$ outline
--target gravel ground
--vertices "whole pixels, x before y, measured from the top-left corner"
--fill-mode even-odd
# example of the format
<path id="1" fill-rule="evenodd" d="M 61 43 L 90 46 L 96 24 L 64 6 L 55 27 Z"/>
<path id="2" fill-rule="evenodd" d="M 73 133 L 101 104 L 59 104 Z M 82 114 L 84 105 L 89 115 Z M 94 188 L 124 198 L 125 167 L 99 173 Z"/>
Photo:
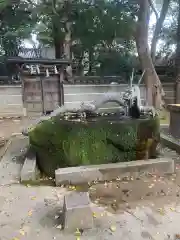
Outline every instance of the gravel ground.
<path id="1" fill-rule="evenodd" d="M 0 119 L 0 137 L 4 137 L 7 138 L 11 137 L 12 134 L 21 133 L 23 128 L 27 126 L 31 123 L 33 119 L 27 118 L 18 118 L 16 119 Z"/>
<path id="2" fill-rule="evenodd" d="M 176 162 L 176 173 L 165 177 L 157 175 L 142 176 L 136 179 L 132 178 L 118 179 L 112 182 L 95 183 L 87 189 L 89 191 L 92 202 L 92 215 L 94 219 L 94 229 L 83 231 L 81 236 L 76 236 L 76 233 L 69 234 L 65 233 L 61 230 L 61 223 L 60 219 L 64 195 L 72 191 L 83 191 L 85 186 L 70 186 L 67 188 L 59 188 L 51 186 L 34 186 L 28 185 L 24 186 L 19 184 L 19 175 L 22 162 L 19 158 L 22 147 L 22 139 L 20 144 L 14 143 L 3 157 L 0 164 L 0 240 L 32 240 L 44 239 L 47 240 L 51 239 L 84 240 L 94 240 L 98 239 L 103 240 L 119 239 L 128 240 L 142 240 L 146 239 L 159 240 L 173 240 L 180 239 L 179 219 L 180 217 L 180 174 L 179 155 L 167 148 L 159 146 L 160 156 L 173 158 Z M 18 121 L 16 127 L 7 131 L 10 134 L 22 126 L 22 122 Z"/>

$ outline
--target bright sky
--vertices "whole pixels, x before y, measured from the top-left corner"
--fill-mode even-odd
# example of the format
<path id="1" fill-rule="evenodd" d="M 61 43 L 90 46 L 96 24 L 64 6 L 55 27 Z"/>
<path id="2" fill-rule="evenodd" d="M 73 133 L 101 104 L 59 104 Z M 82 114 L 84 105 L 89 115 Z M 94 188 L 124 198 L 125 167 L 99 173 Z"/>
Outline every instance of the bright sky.
<path id="1" fill-rule="evenodd" d="M 157 24 L 156 23 L 156 17 L 154 13 L 152 13 L 151 16 L 149 26 L 150 28 L 154 26 L 153 25 Z M 164 42 L 163 40 L 159 40 L 157 46 L 157 51 L 161 48 Z M 172 17 L 168 16 L 168 19 L 165 19 L 164 24 L 169 25 L 170 21 L 171 23 L 171 18 Z M 150 31 L 149 33 L 149 46 L 151 43 L 152 38 L 152 34 Z M 173 53 L 176 47 L 175 44 L 174 46 L 171 46 L 172 48 Z"/>
<path id="2" fill-rule="evenodd" d="M 24 40 L 23 44 L 25 45 L 25 48 L 32 48 L 33 47 L 33 43 L 36 43 L 34 44 L 38 45 L 37 36 L 36 34 L 31 34 L 32 38 L 32 40 L 27 40 L 29 39 Z"/>

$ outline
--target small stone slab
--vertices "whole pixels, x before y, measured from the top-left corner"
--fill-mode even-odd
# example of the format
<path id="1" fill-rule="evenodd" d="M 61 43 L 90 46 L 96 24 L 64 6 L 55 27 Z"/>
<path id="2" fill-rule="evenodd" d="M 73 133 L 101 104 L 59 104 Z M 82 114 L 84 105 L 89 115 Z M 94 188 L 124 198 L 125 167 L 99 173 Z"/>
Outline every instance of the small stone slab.
<path id="1" fill-rule="evenodd" d="M 93 216 L 92 211 L 90 206 L 90 202 L 89 193 L 87 192 L 73 192 L 65 196 L 64 197 L 64 202 L 63 211 L 64 221 L 63 226 L 64 224 L 64 230 L 68 232 L 72 232 L 76 231 L 77 227 L 79 229 L 89 229 L 93 227 Z"/>
<path id="2" fill-rule="evenodd" d="M 180 141 L 176 141 L 178 140 L 176 139 L 172 136 L 171 137 L 165 134 L 162 134 L 161 132 L 160 138 L 161 136 L 161 141 L 163 145 L 175 151 L 179 154 L 180 154 Z"/>
<path id="3" fill-rule="evenodd" d="M 168 110 L 172 112 L 180 112 L 180 104 L 168 104 L 167 107 Z"/>
<path id="4" fill-rule="evenodd" d="M 137 161 L 106 164 L 96 165 L 92 165 L 84 167 L 72 167 L 55 170 L 55 175 L 56 185 L 59 186 L 65 184 L 83 184 L 97 180 L 101 181 L 105 181 L 114 180 L 119 177 L 133 176 L 133 175 L 137 176 L 143 173 L 150 173 L 152 174 L 157 172 L 162 175 L 165 174 L 171 174 L 175 172 L 174 164 L 174 160 L 170 158 L 160 158 L 156 159 L 142 160 Z"/>
<path id="5" fill-rule="evenodd" d="M 23 166 L 21 170 L 21 182 L 34 181 L 37 179 L 37 171 L 36 160 L 36 156 L 33 152 L 29 151 L 25 160 Z"/>
<path id="6" fill-rule="evenodd" d="M 169 131 L 172 136 L 176 138 L 180 138 L 180 130 L 179 126 L 180 118 L 180 104 L 171 104 L 167 106 L 168 109 L 170 113 L 170 120 Z"/>
<path id="7" fill-rule="evenodd" d="M 123 178 L 123 177 L 132 176 L 137 177 L 143 174 L 149 174 L 147 173 L 153 174 L 157 174 L 157 173 L 161 175 L 174 173 L 175 169 L 174 164 L 174 160 L 170 158 L 158 158 L 156 159 L 140 160 L 136 161 L 126 162 L 111 164 L 107 164 L 99 165 L 99 170 L 103 175 L 103 180 L 105 181 L 114 180 L 118 177 Z"/>

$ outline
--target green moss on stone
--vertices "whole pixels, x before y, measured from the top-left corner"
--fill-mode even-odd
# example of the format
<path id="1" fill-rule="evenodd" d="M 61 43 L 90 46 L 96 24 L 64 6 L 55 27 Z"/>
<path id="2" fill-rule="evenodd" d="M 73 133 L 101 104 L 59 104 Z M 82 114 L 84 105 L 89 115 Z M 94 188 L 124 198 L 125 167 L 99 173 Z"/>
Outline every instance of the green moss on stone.
<path id="1" fill-rule="evenodd" d="M 135 120 L 129 119 L 118 121 L 106 121 L 102 118 L 98 118 L 97 121 L 85 122 L 71 121 L 61 120 L 56 117 L 51 120 L 45 121 L 41 123 L 29 133 L 30 143 L 37 153 L 38 159 L 38 163 L 42 171 L 49 176 L 54 176 L 54 172 L 57 168 L 62 167 L 105 163 L 136 160 L 139 156 L 143 157 L 142 151 L 146 152 L 147 148 L 151 147 L 153 140 L 158 139 L 159 131 L 159 124 L 158 119 L 141 119 Z M 150 146 L 147 145 L 151 142 Z"/>

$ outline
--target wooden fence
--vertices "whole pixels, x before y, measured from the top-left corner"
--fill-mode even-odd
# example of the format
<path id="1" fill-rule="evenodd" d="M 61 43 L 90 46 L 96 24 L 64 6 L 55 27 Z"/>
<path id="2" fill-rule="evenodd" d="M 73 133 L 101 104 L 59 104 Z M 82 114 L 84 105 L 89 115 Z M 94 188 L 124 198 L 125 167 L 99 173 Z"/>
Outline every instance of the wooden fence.
<path id="1" fill-rule="evenodd" d="M 92 84 L 80 84 L 70 85 L 66 84 L 64 87 L 64 101 L 66 106 L 71 106 L 75 107 L 79 106 L 81 102 L 90 102 L 101 97 L 105 92 L 121 92 L 125 90 L 128 84 L 118 84 L 114 85 L 104 84 L 96 84 L 98 85 Z M 16 86 L 10 85 L 12 86 L 3 85 L 5 86 L 0 86 L 0 116 L 23 116 L 22 90 L 21 86 Z M 33 103 L 31 92 L 27 101 L 26 102 L 26 107 L 28 115 L 32 116 L 33 115 L 37 115 L 41 114 L 42 106 L 41 107 L 42 102 L 41 99 L 36 99 Z M 163 86 L 166 94 L 166 98 L 168 103 L 173 103 L 174 99 L 174 85 L 171 83 L 164 83 Z M 109 111 L 113 109 L 119 107 L 115 104 L 107 104 L 100 109 L 104 111 L 108 110 Z M 49 88 L 49 94 L 48 92 L 46 98 L 48 101 L 52 101 L 52 95 L 53 90 Z M 145 97 L 145 89 L 143 85 L 141 87 L 141 96 L 143 100 Z"/>

